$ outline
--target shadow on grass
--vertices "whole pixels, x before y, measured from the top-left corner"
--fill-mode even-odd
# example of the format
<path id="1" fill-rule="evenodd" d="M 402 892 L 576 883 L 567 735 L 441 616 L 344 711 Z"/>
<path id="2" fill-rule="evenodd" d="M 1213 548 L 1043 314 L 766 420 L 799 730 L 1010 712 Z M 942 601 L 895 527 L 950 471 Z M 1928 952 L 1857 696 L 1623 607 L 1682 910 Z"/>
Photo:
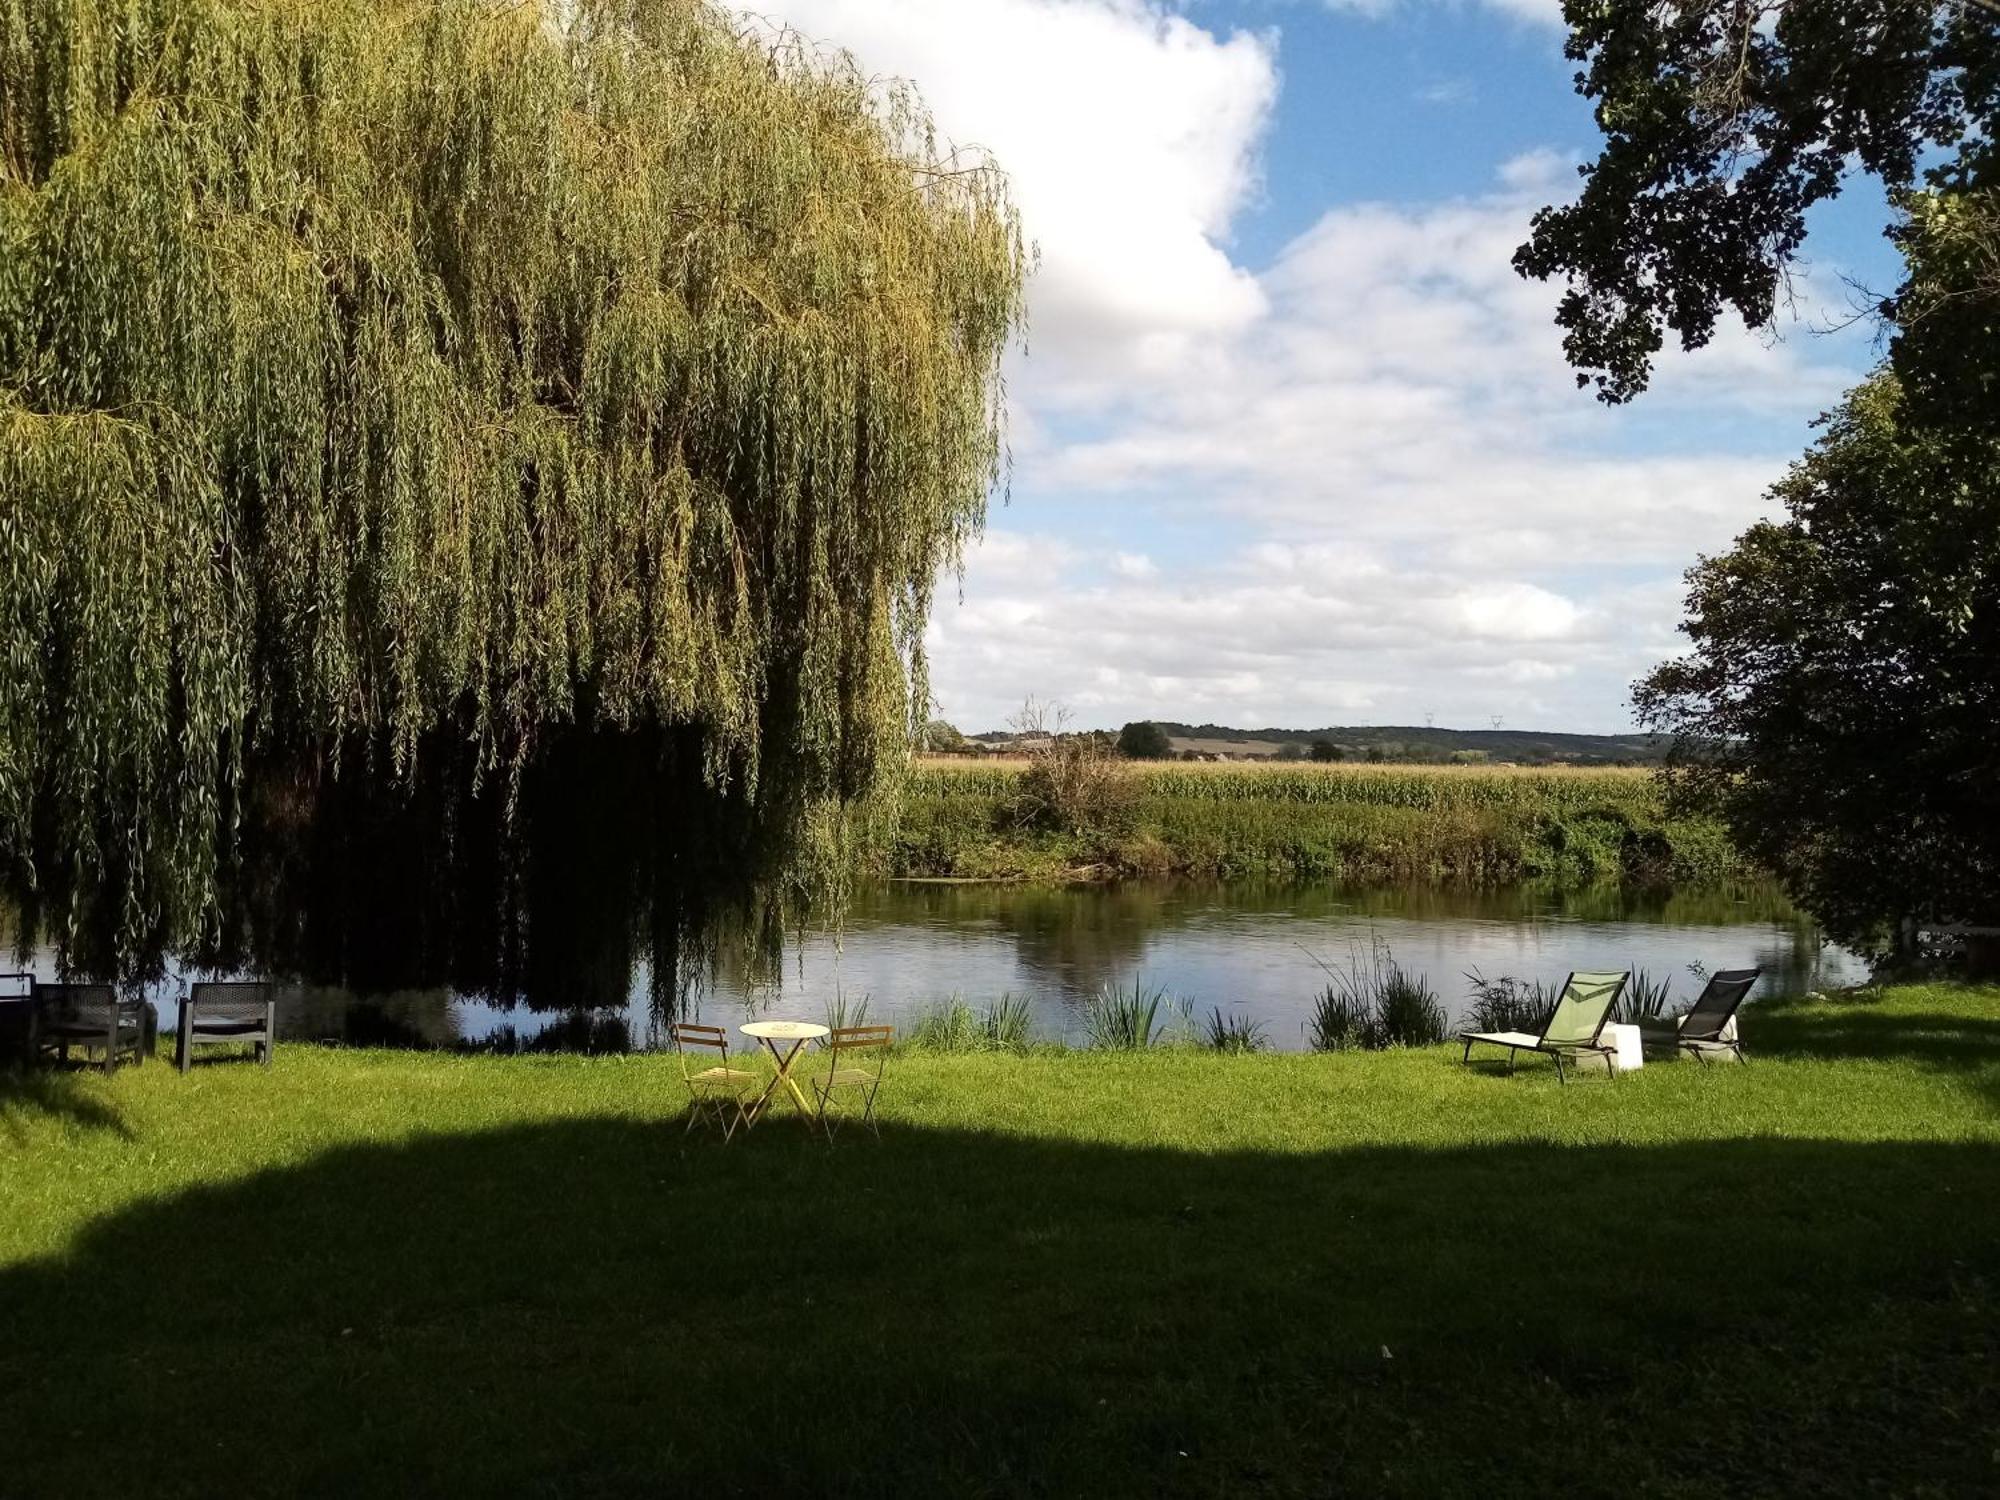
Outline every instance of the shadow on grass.
<path id="1" fill-rule="evenodd" d="M 1885 1005 L 1864 989 L 1839 1000 L 1817 1002 L 1812 1006 L 1776 1005 L 1747 1012 L 1746 1041 L 1758 1057 L 1833 1060 L 1857 1059 L 1913 1063 L 1938 1073 L 1957 1076 L 1977 1088 L 1989 1106 L 2000 1109 L 2000 1012 L 1989 1018 L 1945 1011 L 1925 1012 Z"/>
<path id="2" fill-rule="evenodd" d="M 1364 1149 L 1315 1155 L 1203 1154 L 906 1128 L 828 1152 L 773 1124 L 726 1151 L 669 1123 L 592 1119 L 337 1150 L 301 1166 L 134 1207 L 93 1226 L 69 1258 L 0 1272 L 0 1387 L 8 1393 L 7 1487 L 20 1494 L 1050 1494 L 1485 1494 L 1624 1489 L 1669 1493 L 1976 1493 L 1996 1478 L 1990 1427 L 2000 1372 L 1993 1308 L 2000 1153 L 1989 1146 L 1738 1141 L 1679 1147 Z"/>
<path id="3" fill-rule="evenodd" d="M 128 1140 L 135 1138 L 120 1112 L 102 1100 L 92 1097 L 79 1069 L 0 1067 L 0 1126 L 16 1143 L 26 1138 L 21 1124 L 29 1118 L 55 1118 L 86 1129 L 108 1131 Z"/>

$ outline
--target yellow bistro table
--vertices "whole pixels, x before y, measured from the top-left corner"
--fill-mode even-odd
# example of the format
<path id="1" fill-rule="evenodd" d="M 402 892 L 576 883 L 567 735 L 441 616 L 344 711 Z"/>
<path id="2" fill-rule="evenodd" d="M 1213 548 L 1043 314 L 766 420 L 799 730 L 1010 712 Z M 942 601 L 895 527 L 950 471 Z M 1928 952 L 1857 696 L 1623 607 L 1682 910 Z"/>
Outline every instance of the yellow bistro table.
<path id="1" fill-rule="evenodd" d="M 755 1123 L 779 1087 L 784 1087 L 795 1101 L 802 1119 L 810 1130 L 814 1125 L 814 1113 L 808 1101 L 790 1074 L 795 1061 L 806 1042 L 827 1036 L 830 1029 L 823 1025 L 804 1022 L 773 1020 L 744 1023 L 738 1030 L 761 1043 L 770 1053 L 776 1066 L 776 1074 L 748 1112 L 749 1121 Z M 782 1051 L 779 1045 L 788 1041 L 791 1045 Z"/>

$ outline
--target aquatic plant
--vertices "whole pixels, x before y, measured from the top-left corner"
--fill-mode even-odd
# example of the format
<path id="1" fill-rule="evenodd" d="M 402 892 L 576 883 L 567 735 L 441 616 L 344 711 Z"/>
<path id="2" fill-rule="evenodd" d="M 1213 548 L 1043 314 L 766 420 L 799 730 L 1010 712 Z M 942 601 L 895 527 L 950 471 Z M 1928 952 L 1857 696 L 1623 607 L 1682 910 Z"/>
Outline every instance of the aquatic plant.
<path id="1" fill-rule="evenodd" d="M 1410 974 L 1393 964 L 1376 1001 L 1375 1024 L 1379 1047 L 1419 1047 L 1437 1045 L 1449 1034 L 1448 1016 L 1441 1000 L 1423 976 Z"/>
<path id="2" fill-rule="evenodd" d="M 981 1018 L 981 1026 L 989 1046 L 995 1050 L 1020 1051 L 1026 1048 L 1031 1040 L 1033 1015 L 1032 1004 L 1028 997 L 1010 993 L 1004 993 L 987 1007 Z"/>
<path id="3" fill-rule="evenodd" d="M 1308 1045 L 1313 1051 L 1326 1052 L 1366 1049 L 1372 1034 L 1373 1012 L 1370 1002 L 1335 980 L 1324 986 L 1316 996 L 1312 1013 L 1305 1028 Z"/>
<path id="4" fill-rule="evenodd" d="M 977 531 L 1003 459 L 1000 358 L 1019 328 L 1025 248 L 1000 174 L 939 144 L 918 97 L 790 34 L 759 34 L 700 0 L 379 5 L 370 0 L 8 0 L 0 36 L 0 429 L 0 889 L 54 936 L 67 966 L 134 972 L 168 951 L 293 935 L 306 897 L 350 896 L 404 853 L 377 825 L 400 827 L 453 922 L 490 907 L 464 951 L 527 941 L 526 889 L 563 884 L 527 806 L 539 766 L 629 755 L 648 852 L 631 879 L 654 901 L 656 980 L 698 958 L 725 910 L 760 935 L 805 901 L 837 898 L 859 804 L 897 763 L 927 699 L 921 641 L 935 579 Z M 397 946 L 413 964 L 441 945 L 418 932 Z"/>
<path id="5" fill-rule="evenodd" d="M 1089 1045 L 1102 1049 L 1135 1050 L 1151 1047 L 1158 1036 L 1160 1011 L 1169 998 L 1162 987 L 1148 988 L 1136 977 L 1129 985 L 1107 984 L 1083 1003 L 1082 1016 Z"/>
<path id="6" fill-rule="evenodd" d="M 824 1023 L 831 1031 L 867 1025 L 871 998 L 866 992 L 858 997 L 851 997 L 845 990 L 836 988 L 833 997 L 827 1002 L 824 1015 Z"/>
<path id="7" fill-rule="evenodd" d="M 1205 1040 L 1207 1046 L 1215 1051 L 1230 1053 L 1252 1053 L 1262 1050 L 1266 1043 L 1266 1023 L 1249 1018 L 1233 1010 L 1226 1014 L 1216 1006 L 1207 1022 Z"/>
<path id="8" fill-rule="evenodd" d="M 1031 1038 L 1033 1006 L 1027 997 L 1006 993 L 978 1011 L 962 996 L 956 993 L 919 1011 L 909 1029 L 910 1045 L 926 1050 L 957 1053 L 1025 1050 Z"/>
<path id="9" fill-rule="evenodd" d="M 1638 1024 L 1659 1020 L 1668 1013 L 1673 988 L 1671 974 L 1654 980 L 1644 968 L 1632 972 L 1614 1013 L 1614 1021 L 1625 1024 Z"/>
<path id="10" fill-rule="evenodd" d="M 987 1050 L 985 1031 L 971 1005 L 961 996 L 955 993 L 945 999 L 925 1006 L 918 1011 L 908 1029 L 909 1045 L 925 1050 L 941 1052 L 973 1052 Z"/>
<path id="11" fill-rule="evenodd" d="M 1442 1041 L 1448 1032 L 1448 1018 L 1444 1006 L 1423 975 L 1412 975 L 1400 967 L 1386 941 L 1372 934 L 1367 950 L 1351 946 L 1345 967 L 1331 966 L 1308 951 L 1308 956 L 1327 974 L 1329 983 L 1320 991 L 1306 1028 L 1308 1043 L 1317 1051 L 1381 1050 L 1394 1046 L 1427 1046 Z"/>
<path id="12" fill-rule="evenodd" d="M 1476 968 L 1464 974 L 1472 992 L 1466 1015 L 1468 1029 L 1485 1032 L 1513 1031 L 1539 1035 L 1555 1005 L 1560 989 L 1539 979 L 1525 980 L 1508 975 L 1487 981 Z"/>

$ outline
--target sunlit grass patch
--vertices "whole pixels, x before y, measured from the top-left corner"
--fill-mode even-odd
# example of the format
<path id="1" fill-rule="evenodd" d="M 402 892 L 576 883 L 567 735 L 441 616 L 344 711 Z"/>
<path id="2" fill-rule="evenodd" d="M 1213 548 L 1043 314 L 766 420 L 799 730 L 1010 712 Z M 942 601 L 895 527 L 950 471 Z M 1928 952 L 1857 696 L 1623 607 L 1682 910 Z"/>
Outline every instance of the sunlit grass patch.
<path id="1" fill-rule="evenodd" d="M 27 1494 L 662 1492 L 712 1487 L 850 1493 L 1540 1494 L 1577 1481 L 1575 1432 L 1588 1426 L 1592 1461 L 1638 1492 L 1711 1494 L 1721 1462 L 1740 1493 L 1980 1493 L 1989 1477 L 1999 1255 L 1986 1206 L 2000 1199 L 2000 990 L 1929 986 L 1746 1008 L 1747 1066 L 1660 1062 L 1618 1080 L 1461 1066 L 1452 1046 L 1331 1054 L 1221 1053 L 1202 1047 L 894 1052 L 881 1098 L 883 1138 L 816 1142 L 783 1107 L 732 1145 L 680 1133 L 683 1094 L 672 1057 L 476 1057 L 281 1047 L 275 1065 L 131 1069 L 0 1088 L 0 1381 L 31 1415 L 8 1429 L 6 1487 Z M 170 1440 L 190 1389 L 254 1396 L 264 1442 L 255 1450 Z M 78 1449 L 106 1409 L 159 1440 Z"/>

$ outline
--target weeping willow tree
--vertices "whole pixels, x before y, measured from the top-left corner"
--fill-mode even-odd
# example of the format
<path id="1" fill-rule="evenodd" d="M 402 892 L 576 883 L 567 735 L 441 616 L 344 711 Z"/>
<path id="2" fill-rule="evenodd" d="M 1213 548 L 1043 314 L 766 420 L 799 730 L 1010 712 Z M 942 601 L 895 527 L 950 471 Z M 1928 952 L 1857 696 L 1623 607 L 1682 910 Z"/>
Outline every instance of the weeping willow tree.
<path id="1" fill-rule="evenodd" d="M 940 150 L 919 100 L 785 37 L 743 33 L 702 0 L 0 0 L 0 856 L 8 896 L 81 970 L 134 974 L 169 953 L 216 956 L 259 945 L 310 967 L 410 981 L 469 966 L 503 975 L 538 945 L 575 973 L 586 952 L 615 954 L 637 905 L 649 911 L 655 974 L 684 969 L 726 917 L 761 927 L 836 886 L 855 810 L 896 762 L 926 698 L 920 640 L 936 577 L 977 530 L 1003 458 L 998 362 L 1018 330 L 1025 256 L 1003 180 Z"/>

